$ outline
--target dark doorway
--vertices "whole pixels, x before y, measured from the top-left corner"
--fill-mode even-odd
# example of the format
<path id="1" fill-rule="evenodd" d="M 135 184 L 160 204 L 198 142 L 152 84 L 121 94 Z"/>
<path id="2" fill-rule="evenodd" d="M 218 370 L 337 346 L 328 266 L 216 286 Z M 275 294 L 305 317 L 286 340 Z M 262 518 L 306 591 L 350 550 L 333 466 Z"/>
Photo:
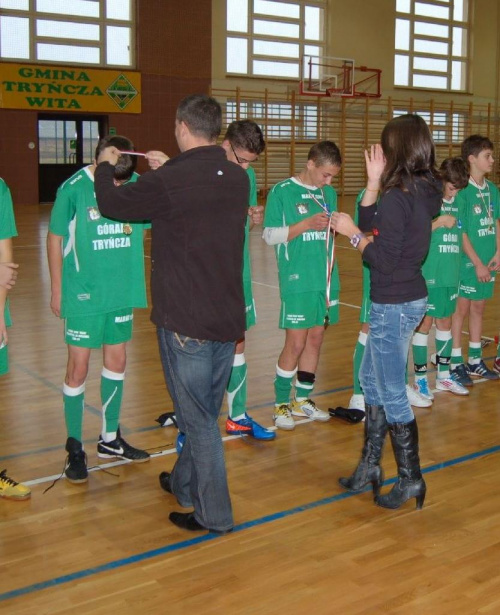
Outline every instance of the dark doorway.
<path id="1" fill-rule="evenodd" d="M 94 157 L 95 148 L 99 139 L 108 132 L 108 116 L 96 116 L 61 114 L 39 114 L 38 118 L 39 184 L 39 199 L 41 203 L 54 202 L 58 186 L 85 165 L 91 164 Z"/>

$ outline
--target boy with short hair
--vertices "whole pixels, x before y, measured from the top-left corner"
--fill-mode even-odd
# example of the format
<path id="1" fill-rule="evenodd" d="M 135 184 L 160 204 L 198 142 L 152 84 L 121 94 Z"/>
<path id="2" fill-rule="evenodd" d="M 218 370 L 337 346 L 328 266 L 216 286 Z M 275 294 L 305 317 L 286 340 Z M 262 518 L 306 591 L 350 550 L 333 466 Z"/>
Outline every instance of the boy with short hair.
<path id="1" fill-rule="evenodd" d="M 278 267 L 281 300 L 280 327 L 286 331 L 285 344 L 276 365 L 274 422 L 277 428 L 292 430 L 295 426 L 293 415 L 319 421 L 329 421 L 329 414 L 319 409 L 311 398 L 320 351 L 326 324 L 338 322 L 338 299 L 340 286 L 337 266 L 334 259 L 333 238 L 330 227 L 330 217 L 332 212 L 337 210 L 337 194 L 330 184 L 333 178 L 339 173 L 341 165 L 341 153 L 333 141 L 323 141 L 310 148 L 306 165 L 296 177 L 291 177 L 275 185 L 269 194 L 265 212 L 263 237 L 268 245 L 274 245 Z M 290 404 L 292 380 L 296 373 L 295 400 Z"/>
<path id="2" fill-rule="evenodd" d="M 117 222 L 101 215 L 94 191 L 95 163 L 82 169 L 62 184 L 58 191 L 51 216 L 47 241 L 51 286 L 51 309 L 56 316 L 65 319 L 65 340 L 68 347 L 68 362 L 63 391 L 63 397 L 67 434 L 66 450 L 68 454 L 65 475 L 70 482 L 82 483 L 88 480 L 86 457 L 82 443 L 85 382 L 92 348 L 103 348 L 103 367 L 101 377 L 101 392 L 103 425 L 97 448 L 97 455 L 102 458 L 117 457 L 135 462 L 144 462 L 150 458 L 148 452 L 131 447 L 121 436 L 119 425 L 126 361 L 126 343 L 132 337 L 133 307 L 147 307 L 145 284 L 143 241 L 144 230 L 150 226 L 144 223 Z M 114 180 L 116 186 L 136 181 L 136 157 L 124 153 L 115 168 Z M 123 151 L 133 151 L 133 143 L 122 136 L 108 136 L 100 141 L 96 149 L 95 158 L 106 146 L 114 146 Z"/>
<path id="3" fill-rule="evenodd" d="M 447 158 L 441 163 L 440 170 L 444 191 L 440 214 L 433 220 L 430 248 L 421 268 L 428 288 L 428 306 L 426 315 L 414 335 L 412 343 L 415 374 L 415 386 L 420 394 L 433 400 L 433 396 L 429 389 L 427 375 L 428 335 L 434 319 L 436 324 L 436 356 L 437 368 L 436 389 L 463 396 L 468 395 L 468 391 L 458 380 L 456 373 L 449 371 L 452 346 L 451 319 L 457 305 L 462 240 L 461 231 L 458 225 L 459 213 L 455 195 L 468 185 L 468 170 L 462 158 Z"/>
<path id="4" fill-rule="evenodd" d="M 471 377 L 498 380 L 500 375 L 487 367 L 482 359 L 481 349 L 482 320 L 486 300 L 493 296 L 495 275 L 500 269 L 500 196 L 497 187 L 485 177 L 491 171 L 494 163 L 492 142 L 488 138 L 473 134 L 462 143 L 462 157 L 468 166 L 470 174 L 469 185 L 456 196 L 463 236 L 463 249 L 461 263 L 459 293 L 456 310 L 452 319 L 453 346 L 451 359 L 452 371 L 462 386 L 473 386 Z M 466 367 L 462 356 L 461 337 L 464 320 L 469 315 L 469 343 L 468 362 Z"/>
<path id="5" fill-rule="evenodd" d="M 11 322 L 7 294 L 8 289 L 15 283 L 17 265 L 13 264 L 12 238 L 18 235 L 15 223 L 12 199 L 10 191 L 4 180 L 0 177 L 0 261 L 3 275 L 0 279 L 0 376 L 8 373 L 9 369 L 8 354 L 8 342 L 7 327 L 11 326 Z M 0 497 L 13 500 L 25 500 L 31 497 L 31 491 L 28 487 L 17 482 L 7 476 L 6 470 L 1 470 L 0 475 Z"/>

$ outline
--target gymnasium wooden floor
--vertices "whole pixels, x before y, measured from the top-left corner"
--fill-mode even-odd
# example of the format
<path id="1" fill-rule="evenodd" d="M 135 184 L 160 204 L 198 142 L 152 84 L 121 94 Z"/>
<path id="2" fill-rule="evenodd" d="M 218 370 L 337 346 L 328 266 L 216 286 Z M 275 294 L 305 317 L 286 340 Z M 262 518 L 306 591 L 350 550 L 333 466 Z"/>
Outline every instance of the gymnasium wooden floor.
<path id="1" fill-rule="evenodd" d="M 339 476 L 348 474 L 358 461 L 363 429 L 334 419 L 324 424 L 301 421 L 293 432 L 279 432 L 275 442 L 264 443 L 238 437 L 226 437 L 225 447 L 236 525 L 234 533 L 223 537 L 182 532 L 168 522 L 168 513 L 179 508 L 173 498 L 159 489 L 158 472 L 173 467 L 175 428 L 159 428 L 153 419 L 171 408 L 160 367 L 154 331 L 147 310 L 137 311 L 134 341 L 130 344 L 122 423 L 123 433 L 133 444 L 157 453 L 147 465 L 107 464 L 99 466 L 95 448 L 100 429 L 99 393 L 100 355 L 95 352 L 87 384 L 84 436 L 90 465 L 108 469 L 92 471 L 87 485 L 72 485 L 62 479 L 44 493 L 63 469 L 65 434 L 60 390 L 67 361 L 61 322 L 51 315 L 45 245 L 49 207 L 17 206 L 18 237 L 15 243 L 15 259 L 21 266 L 18 282 L 10 297 L 15 324 L 10 333 L 11 373 L 0 379 L 0 468 L 33 487 L 30 502 L 0 501 L 0 611 L 10 615 L 129 614 L 322 614 L 367 615 L 391 614 L 460 615 L 500 613 L 500 493 L 498 478 L 500 455 L 500 382 L 476 384 L 468 399 L 438 392 L 432 409 L 417 409 L 421 443 L 421 460 L 429 490 L 423 511 L 415 511 L 414 500 L 395 512 L 376 508 L 369 493 L 345 494 L 336 483 Z M 274 252 L 261 241 L 258 228 L 251 235 L 254 287 L 260 323 L 248 333 L 246 354 L 249 367 L 249 403 L 252 416 L 270 427 L 274 368 L 284 338 L 277 327 L 279 300 Z M 340 324 L 328 329 L 317 376 L 316 401 L 324 408 L 346 404 L 351 394 L 351 358 L 358 331 L 361 279 L 359 255 L 340 239 L 336 246 L 342 282 Z M 488 305 L 483 335 L 493 338 L 500 323 L 500 292 Z M 390 444 L 383 460 L 388 480 L 395 476 L 395 467 Z M 493 343 L 483 349 L 486 360 L 495 356 Z"/>

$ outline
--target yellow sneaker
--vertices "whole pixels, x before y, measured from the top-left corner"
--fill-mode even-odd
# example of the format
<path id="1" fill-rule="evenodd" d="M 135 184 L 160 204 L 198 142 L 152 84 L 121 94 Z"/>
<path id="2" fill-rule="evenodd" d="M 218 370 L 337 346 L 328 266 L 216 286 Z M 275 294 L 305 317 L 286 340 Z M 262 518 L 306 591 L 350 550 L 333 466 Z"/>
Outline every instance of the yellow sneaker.
<path id="1" fill-rule="evenodd" d="M 6 475 L 6 470 L 3 470 L 0 474 L 0 497 L 13 500 L 25 500 L 31 498 L 31 491 L 28 487 L 13 480 Z"/>
<path id="2" fill-rule="evenodd" d="M 293 400 L 291 407 L 291 413 L 295 416 L 309 418 L 316 421 L 325 422 L 330 420 L 330 415 L 327 413 L 321 410 L 316 406 L 315 402 L 310 399 L 300 400 L 301 401 Z"/>

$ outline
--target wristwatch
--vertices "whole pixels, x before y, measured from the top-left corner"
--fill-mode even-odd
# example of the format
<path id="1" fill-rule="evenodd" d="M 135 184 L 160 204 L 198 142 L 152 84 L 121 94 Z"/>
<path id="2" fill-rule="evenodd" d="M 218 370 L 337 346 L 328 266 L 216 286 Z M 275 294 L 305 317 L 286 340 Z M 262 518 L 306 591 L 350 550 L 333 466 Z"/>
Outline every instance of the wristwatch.
<path id="1" fill-rule="evenodd" d="M 357 233 L 350 238 L 350 243 L 355 249 L 358 246 L 361 240 L 361 239 L 365 238 L 365 235 L 362 233 Z"/>

